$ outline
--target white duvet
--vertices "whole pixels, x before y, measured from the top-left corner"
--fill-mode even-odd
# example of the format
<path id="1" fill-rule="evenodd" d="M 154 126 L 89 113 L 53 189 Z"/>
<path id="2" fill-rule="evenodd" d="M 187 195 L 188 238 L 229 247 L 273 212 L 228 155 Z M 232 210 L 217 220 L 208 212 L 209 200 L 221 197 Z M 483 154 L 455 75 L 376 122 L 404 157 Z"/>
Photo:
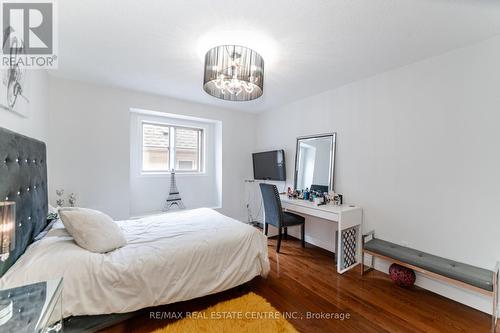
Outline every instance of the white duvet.
<path id="1" fill-rule="evenodd" d="M 0 280 L 0 288 L 8 288 L 60 277 L 64 277 L 63 294 L 63 316 L 120 313 L 133 311 L 146 307 L 182 301 L 226 290 L 246 282 L 259 275 L 266 276 L 269 271 L 269 264 L 266 237 L 254 228 L 210 209 L 202 208 L 133 220 L 117 222 L 123 231 L 128 243 L 125 247 L 106 254 L 93 253 L 79 247 L 64 229 L 53 229 L 42 239 L 32 244 L 23 255 Z"/>

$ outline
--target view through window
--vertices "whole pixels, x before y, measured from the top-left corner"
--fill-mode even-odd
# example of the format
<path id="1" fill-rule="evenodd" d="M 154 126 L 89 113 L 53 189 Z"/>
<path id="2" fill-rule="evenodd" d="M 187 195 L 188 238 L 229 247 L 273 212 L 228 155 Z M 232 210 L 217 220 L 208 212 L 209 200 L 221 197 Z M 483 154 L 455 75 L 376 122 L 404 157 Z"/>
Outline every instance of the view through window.
<path id="1" fill-rule="evenodd" d="M 142 123 L 142 172 L 166 172 L 173 169 L 177 172 L 203 172 L 202 168 L 203 164 L 203 129 L 168 125 L 147 123 Z"/>

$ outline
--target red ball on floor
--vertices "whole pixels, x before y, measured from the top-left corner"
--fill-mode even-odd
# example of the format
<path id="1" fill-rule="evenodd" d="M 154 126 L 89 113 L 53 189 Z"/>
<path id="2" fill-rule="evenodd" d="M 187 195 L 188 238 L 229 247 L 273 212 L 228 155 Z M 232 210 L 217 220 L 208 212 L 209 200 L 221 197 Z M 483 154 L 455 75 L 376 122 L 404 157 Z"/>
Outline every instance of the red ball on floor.
<path id="1" fill-rule="evenodd" d="M 414 271 L 410 269 L 397 264 L 392 264 L 389 269 L 389 274 L 392 280 L 393 281 L 398 285 L 402 287 L 411 287 L 414 285 L 416 278 L 415 273 Z"/>

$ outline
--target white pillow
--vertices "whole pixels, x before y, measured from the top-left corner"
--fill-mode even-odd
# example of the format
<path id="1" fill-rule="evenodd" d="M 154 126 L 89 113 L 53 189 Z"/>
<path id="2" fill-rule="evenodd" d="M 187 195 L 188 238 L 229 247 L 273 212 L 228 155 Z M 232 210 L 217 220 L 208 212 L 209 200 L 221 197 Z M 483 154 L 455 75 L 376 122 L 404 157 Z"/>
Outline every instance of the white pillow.
<path id="1" fill-rule="evenodd" d="M 107 215 L 101 212 L 95 210 L 82 208 L 59 208 L 59 215 L 66 229 L 79 246 L 92 252 L 101 253 L 106 253 L 126 245 L 126 240 L 121 230 L 115 222 Z"/>

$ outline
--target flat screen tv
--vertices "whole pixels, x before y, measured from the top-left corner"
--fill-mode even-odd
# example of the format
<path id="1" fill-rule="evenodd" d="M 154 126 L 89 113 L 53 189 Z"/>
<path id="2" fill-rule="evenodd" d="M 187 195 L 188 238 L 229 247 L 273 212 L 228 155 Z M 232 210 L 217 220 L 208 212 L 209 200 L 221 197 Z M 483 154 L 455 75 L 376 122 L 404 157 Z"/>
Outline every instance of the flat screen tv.
<path id="1" fill-rule="evenodd" d="M 285 181 L 286 179 L 285 157 L 284 150 L 276 150 L 274 151 L 262 152 L 253 154 L 254 180 L 266 180 Z"/>

